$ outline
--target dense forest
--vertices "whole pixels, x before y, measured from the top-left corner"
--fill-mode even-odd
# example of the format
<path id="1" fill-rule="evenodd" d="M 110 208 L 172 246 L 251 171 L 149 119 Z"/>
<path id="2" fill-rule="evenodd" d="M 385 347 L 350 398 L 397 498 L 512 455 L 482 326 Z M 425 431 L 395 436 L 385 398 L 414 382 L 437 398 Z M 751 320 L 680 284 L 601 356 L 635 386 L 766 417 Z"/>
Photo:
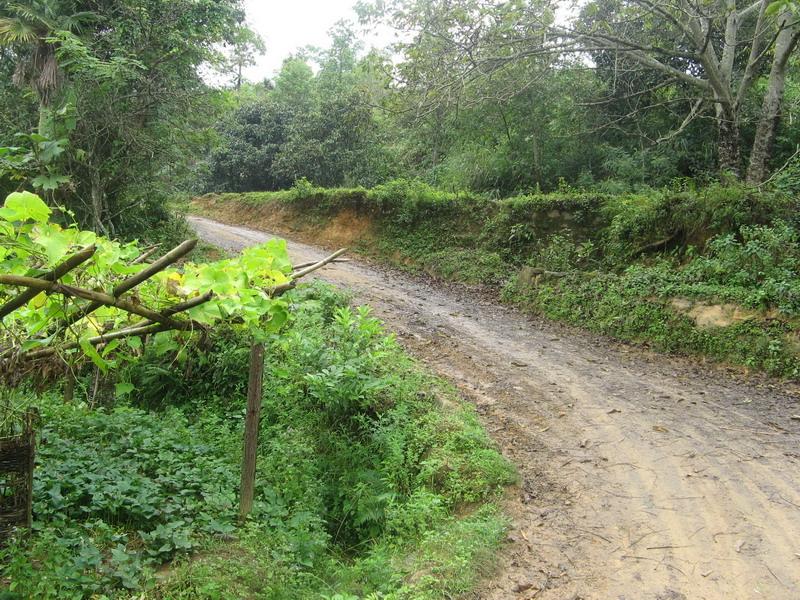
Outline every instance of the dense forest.
<path id="1" fill-rule="evenodd" d="M 547 2 L 409 1 L 359 5 L 359 20 L 336 25 L 327 48 L 308 48 L 287 59 L 277 76 L 254 84 L 243 80 L 241 72 L 264 47 L 246 27 L 237 2 L 86 2 L 51 0 L 7 5 L 3 10 L 0 97 L 0 175 L 5 192 L 30 185 L 74 211 L 81 222 L 101 231 L 140 234 L 173 194 L 203 191 L 252 191 L 285 189 L 303 177 L 318 186 L 371 186 L 398 178 L 419 179 L 443 190 L 480 192 L 496 197 L 563 187 L 618 193 L 667 186 L 689 187 L 719 180 L 772 185 L 792 193 L 797 187 L 800 86 L 796 78 L 798 27 L 792 2 L 757 3 L 739 7 L 721 3 L 696 14 L 685 14 L 677 3 L 591 2 L 572 15 Z M 399 41 L 390 49 L 365 51 L 358 34 L 376 25 L 395 27 Z M 215 72 L 208 79 L 229 84 L 210 87 L 199 72 Z"/>
<path id="2" fill-rule="evenodd" d="M 542 336 L 541 353 L 564 337 L 600 353 L 621 340 L 770 381 L 756 393 L 741 387 L 728 394 L 747 403 L 800 377 L 800 8 L 797 0 L 654 0 L 589 0 L 576 5 L 548 0 L 364 0 L 330 30 L 326 46 L 297 48 L 276 73 L 246 78 L 270 45 L 249 26 L 243 0 L 1 0 L 0 5 L 0 336 L 0 598 L 208 598 L 435 599 L 461 597 L 487 584 L 495 597 L 580 597 L 574 582 L 591 582 L 569 557 L 579 543 L 570 537 L 540 583 L 506 576 L 503 568 L 545 573 L 532 556 L 547 553 L 526 536 L 555 515 L 573 536 L 572 503 L 588 502 L 547 465 L 629 465 L 630 456 L 600 457 L 584 431 L 586 398 L 611 422 L 624 404 L 618 389 L 648 384 L 648 402 L 691 396 L 688 382 L 713 377 L 664 362 L 660 371 L 638 362 L 635 377 L 603 353 L 590 379 L 613 378 L 605 389 L 585 387 L 566 350 L 555 349 L 555 369 L 569 384 L 528 374 L 527 337 Z M 247 245 L 191 230 L 205 217 L 209 228 L 248 226 L 320 246 L 346 246 L 370 289 L 425 284 L 452 321 L 411 308 L 402 345 L 354 294 L 320 282 L 297 286 L 298 278 L 339 261 L 338 254 L 292 266 L 290 244 L 250 231 Z M 20 481 L 4 460 L 7 443 L 30 436 L 30 480 Z M 457 365 L 448 353 L 481 328 L 517 341 L 478 345 Z M 625 420 L 665 437 L 671 431 L 639 405 L 625 405 Z M 457 329 L 458 318 L 503 303 L 521 310 Z M 785 556 L 768 572 L 784 588 L 795 584 Z M 393 266 L 391 283 L 359 262 L 358 255 Z M 795 424 L 771 417 L 759 432 L 783 437 Z M 556 402 L 537 415 L 529 402 L 552 387 Z M 749 435 L 735 422 L 696 439 Z M 365 42 L 375 30 L 393 32 L 392 44 L 376 49 Z M 16 488 L 27 490 L 27 509 L 11 526 L 3 519 L 20 509 Z M 675 485 L 662 500 L 707 498 Z M 251 460 L 250 507 L 241 509 L 248 452 Z M 755 556 L 743 537 L 729 561 Z M 584 511 L 602 520 L 613 498 Z M 657 498 L 651 489 L 635 497 L 620 483 L 618 498 Z M 646 550 L 690 548 L 671 538 Z M 424 362 L 435 354 L 434 366 L 459 386 L 431 374 Z M 595 546 L 609 534 L 600 524 L 588 532 Z M 704 586 L 722 573 L 695 567 Z M 535 332 L 521 312 L 547 318 Z M 503 584 L 480 583 L 499 569 Z M 648 470 L 672 468 L 659 457 Z M 713 480 L 737 481 L 731 470 Z"/>

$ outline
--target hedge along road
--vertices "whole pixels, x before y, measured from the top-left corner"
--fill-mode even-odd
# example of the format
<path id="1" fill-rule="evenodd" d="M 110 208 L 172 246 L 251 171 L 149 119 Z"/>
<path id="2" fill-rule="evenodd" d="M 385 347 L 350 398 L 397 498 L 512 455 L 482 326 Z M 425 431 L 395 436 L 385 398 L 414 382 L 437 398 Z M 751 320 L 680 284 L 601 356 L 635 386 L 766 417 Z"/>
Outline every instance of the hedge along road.
<path id="1" fill-rule="evenodd" d="M 535 321 L 463 289 L 433 284 L 356 260 L 327 267 L 322 278 L 351 289 L 357 303 L 368 303 L 413 354 L 457 385 L 476 407 L 489 433 L 520 472 L 521 482 L 506 503 L 513 523 L 496 572 L 485 581 L 475 598 L 600 599 L 701 599 L 800 598 L 800 404 L 797 390 L 776 384 L 738 382 L 725 372 L 606 341 L 546 322 Z M 232 251 L 269 239 L 273 235 L 191 216 L 191 222 L 203 239 Z M 289 251 L 296 263 L 320 259 L 326 250 L 289 240 Z"/>

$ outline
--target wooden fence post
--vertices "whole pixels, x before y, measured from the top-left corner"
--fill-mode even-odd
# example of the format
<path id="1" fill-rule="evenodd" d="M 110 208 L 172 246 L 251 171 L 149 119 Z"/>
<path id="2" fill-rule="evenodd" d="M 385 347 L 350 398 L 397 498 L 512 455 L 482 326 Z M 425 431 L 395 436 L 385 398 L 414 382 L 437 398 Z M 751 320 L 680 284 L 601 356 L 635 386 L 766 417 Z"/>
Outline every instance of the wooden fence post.
<path id="1" fill-rule="evenodd" d="M 240 518 L 245 519 L 252 509 L 253 503 L 256 468 L 256 461 L 262 392 L 264 360 L 264 343 L 258 342 L 252 344 L 250 351 L 247 408 L 244 432 L 243 463 L 242 468 L 240 494 Z"/>
<path id="2" fill-rule="evenodd" d="M 34 422 L 37 414 L 29 411 L 26 417 L 26 429 L 25 436 L 29 444 L 29 450 L 27 472 L 25 475 L 25 484 L 27 495 L 25 513 L 25 525 L 29 530 L 32 525 L 33 478 L 35 463 L 35 444 L 36 438 L 34 428 Z"/>
<path id="3" fill-rule="evenodd" d="M 64 403 L 68 404 L 73 402 L 76 382 L 76 374 L 69 362 L 66 367 L 63 396 Z"/>

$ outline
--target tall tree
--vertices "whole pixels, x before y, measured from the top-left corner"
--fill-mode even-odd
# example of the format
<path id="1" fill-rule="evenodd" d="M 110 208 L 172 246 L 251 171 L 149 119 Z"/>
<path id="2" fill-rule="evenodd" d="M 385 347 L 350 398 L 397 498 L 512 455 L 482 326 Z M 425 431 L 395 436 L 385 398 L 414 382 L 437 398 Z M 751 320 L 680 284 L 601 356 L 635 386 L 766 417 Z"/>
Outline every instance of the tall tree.
<path id="1" fill-rule="evenodd" d="M 712 0 L 701 5 L 683 0 L 594 0 L 583 7 L 580 17 L 567 22 L 555 20 L 556 2 L 512 0 L 498 4 L 489 0 L 396 0 L 361 9 L 368 18 L 378 14 L 405 32 L 411 41 L 401 45 L 407 59 L 398 69 L 402 82 L 412 81 L 424 89 L 421 106 L 430 106 L 441 98 L 450 98 L 478 80 L 486 90 L 496 94 L 490 83 L 495 74 L 518 62 L 541 65 L 537 73 L 545 73 L 555 58 L 569 53 L 587 56 L 611 55 L 622 73 L 636 68 L 657 74 L 660 86 L 671 85 L 690 100 L 685 116 L 675 124 L 678 131 L 709 110 L 717 130 L 719 168 L 740 177 L 743 171 L 741 124 L 745 109 L 755 96 L 761 108 L 749 159 L 748 180 L 757 184 L 767 175 L 777 125 L 780 114 L 788 61 L 800 39 L 797 3 L 793 0 L 758 0 L 747 3 L 736 0 Z M 768 69 L 769 74 L 762 92 L 756 84 Z M 532 84 L 530 79 L 517 81 L 518 92 Z"/>
<path id="2" fill-rule="evenodd" d="M 266 49 L 263 39 L 256 33 L 247 27 L 241 26 L 236 29 L 231 38 L 229 55 L 225 61 L 227 67 L 233 74 L 233 82 L 234 88 L 238 91 L 240 90 L 244 81 L 243 76 L 243 70 L 247 67 L 255 65 L 257 56 L 263 55 Z"/>
<path id="3" fill-rule="evenodd" d="M 682 0 L 604 0 L 587 5 L 583 12 L 583 17 L 572 26 L 552 28 L 568 43 L 573 42 L 578 49 L 610 52 L 620 57 L 624 68 L 633 65 L 656 72 L 663 78 L 685 84 L 696 101 L 693 110 L 686 117 L 684 124 L 699 115 L 701 104 L 710 104 L 718 133 L 718 156 L 721 169 L 739 176 L 743 170 L 741 124 L 746 101 L 756 93 L 755 84 L 766 67 L 770 64 L 770 75 L 762 97 L 762 108 L 750 156 L 747 180 L 756 184 L 766 177 L 782 101 L 787 61 L 797 45 L 800 34 L 798 18 L 786 3 L 767 0 L 745 3 L 734 0 L 715 0 L 702 6 Z"/>
<path id="4" fill-rule="evenodd" d="M 752 183 L 761 183 L 769 176 L 770 161 L 781 115 L 789 61 L 800 39 L 800 3 L 792 6 L 788 5 L 781 9 L 778 19 L 778 31 L 775 37 L 772 60 L 766 88 L 763 98 L 760 118 L 758 124 L 747 171 L 747 182 Z"/>
<path id="5" fill-rule="evenodd" d="M 198 68 L 206 62 L 217 58 L 217 47 L 239 29 L 243 15 L 238 0 L 89 0 L 98 24 L 85 42 L 65 39 L 60 54 L 76 94 L 77 126 L 70 136 L 73 151 L 70 168 L 78 185 L 74 195 L 79 214 L 86 215 L 94 228 L 104 230 L 121 225 L 129 227 L 145 219 L 145 206 L 154 207 L 151 199 L 164 198 L 167 176 L 192 156 L 192 146 L 207 127 L 213 103 L 210 91 L 200 78 Z"/>
<path id="6" fill-rule="evenodd" d="M 36 94 L 39 104 L 39 134 L 50 138 L 52 122 L 51 108 L 59 96 L 64 80 L 63 74 L 56 58 L 57 43 L 53 39 L 58 32 L 80 32 L 96 16 L 92 12 L 78 9 L 75 2 L 68 0 L 30 0 L 16 3 L 10 2 L 0 6 L 0 46 L 13 47 L 17 55 L 17 63 L 13 78 L 15 83 L 30 87 Z"/>
<path id="7" fill-rule="evenodd" d="M 233 43 L 233 34 L 242 30 L 243 11 L 239 0 L 30 0 L 14 4 L 4 3 L 0 9 L 0 38 L 9 45 L 18 81 L 30 84 L 40 104 L 40 128 L 59 134 L 58 149 L 62 177 L 48 178 L 48 183 L 61 182 L 59 201 L 71 208 L 82 223 L 102 232 L 114 233 L 116 227 L 147 229 L 144 224 L 166 214 L 158 201 L 168 195 L 168 183 L 191 160 L 192 153 L 203 148 L 214 106 L 214 94 L 203 82 L 197 70 L 208 62 L 219 62 L 219 45 Z M 3 51 L 3 59 L 9 56 L 9 49 Z"/>

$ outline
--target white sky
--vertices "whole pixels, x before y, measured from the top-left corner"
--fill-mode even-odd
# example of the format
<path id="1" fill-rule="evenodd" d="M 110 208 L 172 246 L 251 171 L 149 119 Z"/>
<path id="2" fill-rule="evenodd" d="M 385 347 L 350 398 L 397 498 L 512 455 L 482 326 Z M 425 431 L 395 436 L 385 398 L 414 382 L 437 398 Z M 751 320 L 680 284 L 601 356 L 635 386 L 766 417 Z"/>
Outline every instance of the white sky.
<path id="1" fill-rule="evenodd" d="M 244 0 L 247 17 L 247 24 L 264 39 L 267 53 L 257 59 L 257 64 L 245 70 L 245 77 L 249 80 L 255 82 L 274 77 L 280 69 L 283 60 L 300 48 L 311 45 L 324 48 L 329 45 L 328 32 L 337 21 L 344 19 L 356 22 L 356 30 L 367 51 L 372 47 L 383 48 L 397 40 L 397 33 L 385 25 L 369 32 L 363 31 L 357 23 L 357 17 L 352 8 L 357 0 Z M 565 20 L 577 10 L 584 0 L 559 0 L 556 21 Z"/>
<path id="2" fill-rule="evenodd" d="M 358 21 L 352 7 L 357 0 L 245 0 L 248 25 L 265 39 L 266 52 L 264 56 L 259 57 L 257 65 L 246 69 L 245 74 L 250 81 L 259 81 L 267 77 L 272 78 L 280 68 L 284 59 L 290 55 L 298 48 L 309 45 L 327 47 L 329 40 L 327 33 L 337 21 L 342 19 Z M 382 47 L 392 42 L 392 33 L 388 31 L 374 34 L 365 40 L 366 50 L 371 46 Z"/>

